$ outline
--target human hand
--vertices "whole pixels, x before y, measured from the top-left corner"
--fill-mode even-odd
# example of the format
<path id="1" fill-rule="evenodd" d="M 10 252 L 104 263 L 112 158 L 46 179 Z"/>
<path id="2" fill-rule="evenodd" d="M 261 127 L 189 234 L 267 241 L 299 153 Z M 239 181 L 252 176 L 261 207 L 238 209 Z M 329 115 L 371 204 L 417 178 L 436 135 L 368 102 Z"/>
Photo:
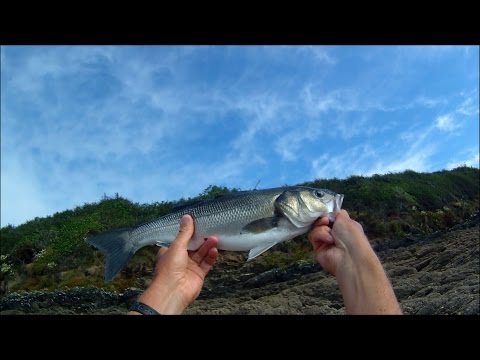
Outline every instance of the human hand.
<path id="1" fill-rule="evenodd" d="M 402 314 L 401 309 L 390 282 L 378 258 L 370 245 L 361 225 L 357 222 L 351 219 L 344 209 L 337 215 L 332 228 L 329 228 L 329 221 L 327 217 L 320 218 L 313 225 L 307 237 L 313 246 L 317 260 L 323 268 L 335 276 L 343 296 L 347 314 Z"/>
<path id="2" fill-rule="evenodd" d="M 346 257 L 355 257 L 363 251 L 367 251 L 371 248 L 360 224 L 350 218 L 349 214 L 345 210 L 341 210 L 337 215 L 332 228 L 329 227 L 329 221 L 328 217 L 319 218 L 313 225 L 312 229 L 308 235 L 308 240 L 312 243 L 317 260 L 323 268 L 335 276 L 340 268 L 346 264 Z"/>
<path id="3" fill-rule="evenodd" d="M 153 279 L 151 284 L 137 300 L 150 306 L 156 310 L 161 314 L 181 314 L 187 306 L 197 298 L 202 288 L 205 277 L 212 267 L 217 257 L 218 253 L 216 246 L 218 243 L 218 239 L 214 237 L 209 237 L 199 249 L 191 252 L 187 251 L 187 246 L 194 233 L 194 225 L 192 217 L 189 214 L 182 217 L 179 233 L 168 249 L 163 248 L 159 250 L 156 267 Z"/>

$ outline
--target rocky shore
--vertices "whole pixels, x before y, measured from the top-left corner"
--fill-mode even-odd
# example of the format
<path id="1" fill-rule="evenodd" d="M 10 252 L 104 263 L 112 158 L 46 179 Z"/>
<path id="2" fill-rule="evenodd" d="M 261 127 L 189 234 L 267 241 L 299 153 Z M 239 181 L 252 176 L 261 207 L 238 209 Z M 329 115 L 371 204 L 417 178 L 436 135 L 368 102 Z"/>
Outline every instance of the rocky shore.
<path id="1" fill-rule="evenodd" d="M 479 214 L 468 221 L 443 232 L 438 232 L 426 237 L 411 236 L 401 239 L 387 240 L 373 245 L 386 269 L 405 314 L 480 314 L 480 289 Z M 199 298 L 187 309 L 186 314 L 344 314 L 343 301 L 334 278 L 312 261 L 299 261 L 283 269 L 272 269 L 264 271 L 255 266 L 255 262 L 244 263 L 239 255 L 233 255 L 232 259 L 224 261 L 224 265 L 209 275 Z M 0 314 L 125 314 L 130 303 L 142 290 L 133 288 L 121 293 L 108 292 L 98 288 L 76 288 L 49 292 L 39 291 L 9 294 L 0 300 Z"/>

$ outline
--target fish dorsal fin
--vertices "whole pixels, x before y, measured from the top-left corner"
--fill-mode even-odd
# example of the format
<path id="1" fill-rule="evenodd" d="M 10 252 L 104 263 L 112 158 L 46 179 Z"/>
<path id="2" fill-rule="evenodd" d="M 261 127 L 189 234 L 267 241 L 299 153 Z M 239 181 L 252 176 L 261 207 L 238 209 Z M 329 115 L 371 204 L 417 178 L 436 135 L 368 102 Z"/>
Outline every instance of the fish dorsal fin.
<path id="1" fill-rule="evenodd" d="M 206 203 L 212 200 L 213 199 L 204 199 L 202 200 L 192 200 L 183 202 L 175 206 L 171 211 L 174 212 L 178 211 L 191 207 L 197 206 L 203 203 Z"/>
<path id="2" fill-rule="evenodd" d="M 267 243 L 269 244 L 259 246 L 254 248 L 250 250 L 247 261 L 251 261 L 252 260 L 263 253 L 264 252 L 268 250 L 276 244 L 276 242 L 272 242 L 274 243 Z"/>
<path id="3" fill-rule="evenodd" d="M 268 217 L 259 219 L 252 222 L 243 227 L 242 231 L 243 230 L 247 232 L 254 233 L 256 234 L 268 231 L 278 226 L 278 219 L 277 215 L 272 217 Z"/>

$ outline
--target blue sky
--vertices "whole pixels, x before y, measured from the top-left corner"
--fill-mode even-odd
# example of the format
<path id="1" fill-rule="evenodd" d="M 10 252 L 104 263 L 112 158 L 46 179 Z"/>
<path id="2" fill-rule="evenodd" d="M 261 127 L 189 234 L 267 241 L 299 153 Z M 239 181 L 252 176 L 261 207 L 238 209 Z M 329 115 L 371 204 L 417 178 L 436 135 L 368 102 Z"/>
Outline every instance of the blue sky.
<path id="1" fill-rule="evenodd" d="M 33 218 L 45 216 L 117 193 L 135 202 L 148 203 L 198 195 L 210 184 L 251 190 L 260 179 L 259 188 L 293 185 L 314 179 L 379 174 L 410 169 L 425 172 L 466 165 L 479 167 L 479 48 L 463 46 L 75 46 L 2 46 L 1 51 L 1 225 L 18 225 Z"/>

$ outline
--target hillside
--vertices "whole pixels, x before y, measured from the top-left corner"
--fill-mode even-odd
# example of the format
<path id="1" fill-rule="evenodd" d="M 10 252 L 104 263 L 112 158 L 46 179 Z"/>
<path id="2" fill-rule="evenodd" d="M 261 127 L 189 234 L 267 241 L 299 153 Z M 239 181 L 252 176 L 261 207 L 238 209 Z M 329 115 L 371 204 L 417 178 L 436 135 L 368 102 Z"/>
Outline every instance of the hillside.
<path id="1" fill-rule="evenodd" d="M 115 228 L 133 226 L 152 220 L 167 213 L 178 203 L 210 197 L 237 190 L 211 186 L 196 198 L 149 204 L 134 203 L 116 194 L 113 198 L 105 197 L 97 203 L 87 204 L 43 218 L 38 218 L 16 227 L 10 226 L 1 228 L 1 270 L 2 294 L 23 290 L 62 290 L 79 286 L 92 286 L 110 291 L 123 291 L 130 287 L 142 288 L 146 285 L 153 269 L 156 251 L 155 247 L 143 249 L 136 254 L 129 264 L 113 282 L 107 284 L 103 283 L 103 255 L 88 245 L 83 239 L 89 235 Z M 311 181 L 300 185 L 328 188 L 345 195 L 343 207 L 350 211 L 351 216 L 362 223 L 368 236 L 377 249 L 381 250 L 382 244 L 392 244 L 404 238 L 424 239 L 466 221 L 479 212 L 479 168 L 461 167 L 453 170 L 430 173 L 418 173 L 410 170 L 398 174 L 376 175 L 369 177 L 354 176 L 344 180 L 336 179 Z M 276 246 L 253 262 L 256 273 L 281 272 L 304 263 L 311 263 L 311 249 L 304 236 Z M 221 253 L 218 269 L 234 270 L 243 263 L 244 253 Z M 239 278 L 245 279 L 251 269 L 243 268 Z M 403 266 L 411 266 L 406 258 Z M 209 292 L 207 285 L 202 297 Z"/>
<path id="2" fill-rule="evenodd" d="M 390 239 L 376 245 L 375 249 L 383 263 L 404 313 L 411 314 L 480 314 L 479 230 L 480 218 L 478 214 L 468 220 L 449 229 L 426 236 L 410 236 L 400 239 Z M 286 267 L 263 270 L 254 262 L 245 263 L 240 257 L 228 259 L 224 256 L 209 274 L 199 298 L 186 310 L 187 314 L 344 314 L 343 302 L 336 281 L 313 261 L 300 260 L 292 263 Z M 0 314 L 126 314 L 129 304 L 142 292 L 141 288 L 131 288 L 121 292 L 111 292 L 92 287 L 75 287 L 77 288 L 52 291 L 35 291 L 9 294 L 0 299 Z"/>

